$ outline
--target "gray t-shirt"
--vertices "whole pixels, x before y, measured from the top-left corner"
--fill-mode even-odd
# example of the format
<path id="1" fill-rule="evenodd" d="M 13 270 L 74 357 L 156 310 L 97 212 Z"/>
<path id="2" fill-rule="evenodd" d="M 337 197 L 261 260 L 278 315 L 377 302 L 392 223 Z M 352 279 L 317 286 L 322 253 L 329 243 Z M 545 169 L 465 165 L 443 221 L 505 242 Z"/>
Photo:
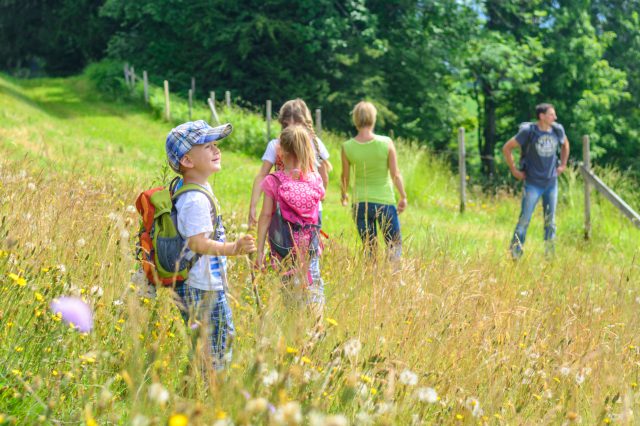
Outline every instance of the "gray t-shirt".
<path id="1" fill-rule="evenodd" d="M 558 123 L 553 123 L 551 131 L 543 131 L 539 129 L 536 123 L 526 123 L 520 126 L 518 134 L 514 137 L 521 147 L 521 151 L 522 165 L 526 174 L 526 182 L 541 187 L 546 187 L 556 179 L 557 179 L 558 147 L 564 143 L 565 137 L 565 133 L 563 127 Z"/>

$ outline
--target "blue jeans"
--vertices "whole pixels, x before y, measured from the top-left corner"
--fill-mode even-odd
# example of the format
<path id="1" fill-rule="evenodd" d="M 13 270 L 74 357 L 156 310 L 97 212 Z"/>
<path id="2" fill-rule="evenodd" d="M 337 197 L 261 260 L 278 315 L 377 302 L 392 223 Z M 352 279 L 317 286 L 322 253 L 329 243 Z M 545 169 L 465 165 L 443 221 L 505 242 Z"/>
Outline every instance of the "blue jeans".
<path id="1" fill-rule="evenodd" d="M 402 240 L 397 210 L 394 205 L 390 205 L 375 203 L 361 202 L 352 205 L 353 215 L 355 219 L 359 235 L 365 246 L 365 250 L 369 256 L 375 253 L 377 242 L 377 227 L 379 226 L 383 234 L 389 253 L 390 260 L 399 260 L 402 253 Z"/>
<path id="2" fill-rule="evenodd" d="M 554 248 L 554 241 L 556 233 L 555 214 L 557 203 L 557 178 L 546 187 L 541 187 L 525 182 L 521 206 L 521 212 L 510 246 L 511 253 L 514 259 L 519 258 L 522 254 L 528 226 L 538 201 L 542 198 L 544 221 L 544 239 L 546 243 L 546 254 L 553 254 Z"/>

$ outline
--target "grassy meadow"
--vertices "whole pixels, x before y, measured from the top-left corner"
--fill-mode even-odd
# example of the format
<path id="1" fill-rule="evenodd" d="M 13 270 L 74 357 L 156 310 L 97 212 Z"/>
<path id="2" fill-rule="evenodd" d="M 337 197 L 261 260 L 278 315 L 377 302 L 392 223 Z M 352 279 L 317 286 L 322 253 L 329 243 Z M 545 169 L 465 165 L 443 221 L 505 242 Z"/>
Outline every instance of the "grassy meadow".
<path id="1" fill-rule="evenodd" d="M 399 143 L 400 166 L 408 189 L 409 207 L 401 217 L 405 254 L 401 273 L 395 275 L 383 261 L 374 266 L 361 258 L 353 220 L 339 201 L 340 135 L 324 134 L 335 167 L 324 206 L 323 223 L 328 236 L 322 267 L 327 302 L 321 329 L 314 328 L 310 312 L 288 303 L 277 276 L 266 272 L 255 277 L 264 309 L 256 309 L 247 257 L 233 258 L 230 263 L 231 300 L 236 328 L 232 365 L 223 373 L 211 374 L 203 369 L 198 332 L 185 327 L 167 289 L 159 291 L 156 298 L 141 296 L 130 278 L 135 269 L 134 246 L 139 217 L 133 206 L 137 193 L 166 181 L 170 175 L 164 164 L 164 140 L 171 126 L 139 102 L 107 102 L 98 97 L 85 77 L 18 81 L 0 74 L 0 360 L 0 424 L 272 425 L 571 424 L 637 424 L 640 401 L 640 318 L 639 230 L 595 193 L 592 206 L 593 239 L 583 240 L 583 187 L 578 171 L 571 168 L 561 180 L 557 220 L 558 236 L 555 259 L 545 260 L 542 239 L 542 214 L 538 209 L 529 230 L 525 257 L 516 264 L 507 257 L 507 245 L 519 212 L 519 197 L 505 190 L 489 197 L 472 188 L 466 213 L 459 214 L 456 176 L 426 150 Z M 223 170 L 210 181 L 221 202 L 229 237 L 242 233 L 247 218 L 251 184 L 261 162 L 247 143 L 266 144 L 266 128 L 258 116 L 236 108 L 218 109 L 222 120 L 232 122 L 238 133 L 221 143 Z M 92 305 L 95 324 L 90 334 L 76 332 L 48 310 L 52 299 L 62 295 L 79 295 Z M 615 170 L 598 170 L 599 175 L 635 207 L 640 208 L 640 196 L 633 185 Z M 209 118 L 204 105 L 194 112 L 194 118 Z"/>

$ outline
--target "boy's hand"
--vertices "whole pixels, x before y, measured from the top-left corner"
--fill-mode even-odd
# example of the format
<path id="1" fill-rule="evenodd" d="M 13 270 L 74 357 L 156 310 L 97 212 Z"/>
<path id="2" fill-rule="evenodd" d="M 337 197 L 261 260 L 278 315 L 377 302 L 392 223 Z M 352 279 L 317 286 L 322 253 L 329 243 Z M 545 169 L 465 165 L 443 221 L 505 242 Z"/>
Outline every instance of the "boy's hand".
<path id="1" fill-rule="evenodd" d="M 252 235 L 244 235 L 234 242 L 233 251 L 233 255 L 241 255 L 256 252 L 255 239 Z"/>
<path id="2" fill-rule="evenodd" d="M 254 260 L 254 269 L 258 271 L 262 271 L 264 269 L 265 263 L 265 256 L 264 252 L 260 251 L 259 250 Z"/>

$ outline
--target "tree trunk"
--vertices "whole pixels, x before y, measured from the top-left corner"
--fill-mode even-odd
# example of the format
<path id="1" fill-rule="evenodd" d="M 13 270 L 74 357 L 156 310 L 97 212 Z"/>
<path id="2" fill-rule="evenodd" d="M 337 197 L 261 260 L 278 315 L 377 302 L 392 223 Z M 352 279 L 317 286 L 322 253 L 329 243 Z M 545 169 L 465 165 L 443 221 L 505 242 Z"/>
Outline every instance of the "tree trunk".
<path id="1" fill-rule="evenodd" d="M 496 141 L 496 103 L 491 88 L 485 81 L 482 88 L 484 97 L 484 143 L 482 147 L 481 153 L 482 173 L 492 181 L 495 174 L 494 150 Z"/>

